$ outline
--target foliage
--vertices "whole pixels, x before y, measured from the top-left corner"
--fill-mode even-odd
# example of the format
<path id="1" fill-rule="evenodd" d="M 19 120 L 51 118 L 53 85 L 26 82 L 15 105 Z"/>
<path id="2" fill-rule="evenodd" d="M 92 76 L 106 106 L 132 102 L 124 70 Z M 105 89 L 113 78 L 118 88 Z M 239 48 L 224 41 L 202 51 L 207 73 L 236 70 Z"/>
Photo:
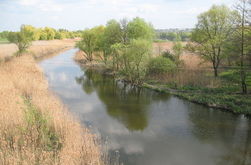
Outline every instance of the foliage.
<path id="1" fill-rule="evenodd" d="M 149 61 L 148 65 L 147 69 L 148 67 L 148 73 L 151 74 L 161 74 L 173 71 L 177 68 L 176 67 L 175 63 L 168 58 L 163 57 L 159 56 L 160 57 L 153 58 Z"/>
<path id="2" fill-rule="evenodd" d="M 82 33 L 82 37 L 81 41 L 77 43 L 77 47 L 84 52 L 87 61 L 92 61 L 94 55 L 98 55 L 105 64 L 112 64 L 112 69 L 123 74 L 130 81 L 134 83 L 140 83 L 145 75 L 146 71 L 147 58 L 148 59 L 152 49 L 152 42 L 154 33 L 153 28 L 151 24 L 147 23 L 141 18 L 135 18 L 131 21 L 124 19 L 120 21 L 112 20 L 108 21 L 106 27 L 101 26 L 95 27 L 91 29 L 86 30 Z"/>
<path id="3" fill-rule="evenodd" d="M 236 12 L 232 11 L 227 7 L 223 5 L 222 6 L 218 6 L 214 5 L 210 10 L 199 15 L 198 20 L 198 24 L 197 22 L 196 29 L 192 32 L 192 36 L 191 39 L 194 43 L 188 46 L 189 50 L 194 52 L 198 54 L 203 58 L 206 60 L 211 62 L 214 70 L 214 74 L 216 78 L 218 75 L 218 68 L 221 62 L 226 56 L 222 51 L 224 50 L 224 45 L 225 43 L 229 38 L 234 29 L 234 24 L 238 18 L 238 14 Z"/>
<path id="4" fill-rule="evenodd" d="M 154 31 L 152 25 L 148 23 L 146 23 L 143 19 L 136 17 L 138 18 L 134 18 L 131 22 L 129 22 L 127 26 L 128 36 L 131 39 L 141 39 L 152 40 L 154 35 Z"/>
<path id="5" fill-rule="evenodd" d="M 167 58 L 174 62 L 176 61 L 174 60 L 176 60 L 174 55 L 168 50 L 167 50 L 163 52 L 162 51 L 162 55 L 161 53 L 162 57 Z"/>
<path id="6" fill-rule="evenodd" d="M 4 32 L 0 32 L 0 39 L 7 39 L 8 37 L 9 31 L 2 31 Z"/>
<path id="7" fill-rule="evenodd" d="M 249 98 L 245 96 L 241 95 L 231 95 L 223 93 L 217 93 L 219 94 L 211 93 L 212 94 L 204 93 L 176 93 L 176 95 L 186 99 L 190 101 L 198 103 L 212 107 L 217 108 L 228 110 L 229 110 L 235 113 L 241 113 L 249 115 L 251 114 L 250 110 L 251 106 L 251 102 Z"/>
<path id="8" fill-rule="evenodd" d="M 180 60 L 180 56 L 182 55 L 183 51 L 183 46 L 181 42 L 181 39 L 179 35 L 177 35 L 176 38 L 175 42 L 172 48 L 172 50 L 174 58 L 174 62 L 178 65 L 180 65 L 181 61 Z"/>
<path id="9" fill-rule="evenodd" d="M 189 41 L 191 36 L 191 32 L 187 31 L 183 31 L 171 32 L 164 32 L 156 31 L 156 35 L 155 37 L 157 40 L 164 41 L 162 40 L 166 41 L 164 40 L 175 41 L 177 36 L 178 35 L 179 35 L 181 39 L 181 41 Z"/>
<path id="10" fill-rule="evenodd" d="M 172 46 L 172 50 L 174 54 L 174 56 L 176 56 L 179 60 L 179 58 L 183 51 L 183 46 L 181 42 L 180 36 L 177 36 L 173 47 Z"/>
<path id="11" fill-rule="evenodd" d="M 141 39 L 133 39 L 135 40 L 131 40 L 130 43 L 122 54 L 123 56 L 123 62 L 124 66 L 123 69 L 122 69 L 130 81 L 131 81 L 137 84 L 140 83 L 141 83 L 141 81 L 144 77 L 146 73 L 146 66 L 148 58 L 149 58 L 152 46 L 151 47 L 151 42 Z"/>
<path id="12" fill-rule="evenodd" d="M 81 50 L 85 52 L 85 56 L 88 61 L 92 61 L 93 59 L 93 52 L 95 51 L 96 45 L 96 38 L 97 40 L 95 32 L 92 30 L 85 30 L 82 34 L 82 40 L 78 42 L 76 46 Z"/>
<path id="13" fill-rule="evenodd" d="M 46 35 L 46 40 L 53 40 L 55 36 L 55 30 L 53 28 L 45 27 L 43 30 Z"/>
<path id="14" fill-rule="evenodd" d="M 16 44 L 18 48 L 18 55 L 19 55 L 26 51 L 29 46 L 31 45 L 33 38 L 34 32 L 26 28 L 26 26 L 22 26 L 20 32 L 10 32 L 8 35 L 8 40 L 12 43 Z"/>

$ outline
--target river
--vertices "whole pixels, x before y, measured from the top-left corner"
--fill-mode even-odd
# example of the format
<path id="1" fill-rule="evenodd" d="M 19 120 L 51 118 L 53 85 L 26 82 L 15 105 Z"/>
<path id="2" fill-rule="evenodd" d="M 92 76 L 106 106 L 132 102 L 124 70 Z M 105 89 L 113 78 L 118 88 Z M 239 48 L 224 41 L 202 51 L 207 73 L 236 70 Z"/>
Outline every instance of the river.
<path id="1" fill-rule="evenodd" d="M 101 75 L 92 71 L 87 71 L 72 60 L 77 49 L 72 49 L 54 57 L 45 60 L 39 63 L 43 70 L 48 80 L 50 89 L 57 95 L 73 114 L 77 116 L 81 122 L 94 132 L 100 135 L 106 149 L 110 154 L 111 159 L 117 159 L 125 165 L 251 165 L 251 120 L 242 115 L 235 115 L 231 113 L 209 108 L 189 102 L 167 94 L 159 93 L 146 89 L 136 88 L 121 82 L 116 82 L 112 78 Z"/>

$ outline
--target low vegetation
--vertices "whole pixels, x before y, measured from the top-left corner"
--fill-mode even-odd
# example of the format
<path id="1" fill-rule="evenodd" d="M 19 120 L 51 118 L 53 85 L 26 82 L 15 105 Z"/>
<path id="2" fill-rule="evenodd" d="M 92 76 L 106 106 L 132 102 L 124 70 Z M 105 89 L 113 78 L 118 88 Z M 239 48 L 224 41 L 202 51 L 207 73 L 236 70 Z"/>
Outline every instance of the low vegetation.
<path id="1" fill-rule="evenodd" d="M 149 62 L 147 68 L 148 68 L 148 72 L 150 75 L 161 74 L 175 71 L 176 67 L 175 63 L 171 60 L 168 58 L 164 58 L 166 57 L 158 56 L 160 57 L 152 58 Z"/>

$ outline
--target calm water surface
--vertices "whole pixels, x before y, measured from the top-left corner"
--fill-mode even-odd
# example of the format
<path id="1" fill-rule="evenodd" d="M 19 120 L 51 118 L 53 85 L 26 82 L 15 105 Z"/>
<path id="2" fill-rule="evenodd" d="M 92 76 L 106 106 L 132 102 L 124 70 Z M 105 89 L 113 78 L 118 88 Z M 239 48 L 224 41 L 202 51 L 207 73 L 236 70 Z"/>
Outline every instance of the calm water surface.
<path id="1" fill-rule="evenodd" d="M 120 82 L 116 82 L 111 78 L 81 68 L 72 59 L 77 50 L 73 49 L 63 53 L 60 55 L 43 61 L 39 64 L 43 69 L 47 77 L 51 90 L 58 95 L 71 112 L 78 116 L 82 122 L 86 125 L 93 131 L 99 134 L 107 142 L 106 149 L 113 155 L 117 155 L 122 163 L 126 165 L 251 165 L 251 120 L 243 116 L 238 116 L 225 112 L 208 108 L 182 100 L 170 95 L 158 93 L 150 90 L 135 88 Z"/>

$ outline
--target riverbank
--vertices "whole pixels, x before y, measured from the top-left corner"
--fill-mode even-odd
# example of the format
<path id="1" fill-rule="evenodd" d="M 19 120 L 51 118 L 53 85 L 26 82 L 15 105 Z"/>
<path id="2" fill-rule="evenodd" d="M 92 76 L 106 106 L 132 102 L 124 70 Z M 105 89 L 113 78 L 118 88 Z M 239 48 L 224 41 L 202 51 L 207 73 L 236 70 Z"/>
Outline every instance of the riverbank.
<path id="1" fill-rule="evenodd" d="M 35 58 L 49 56 L 74 47 L 74 41 L 43 41 L 45 42 L 36 43 L 31 47 L 32 53 L 25 54 L 19 57 L 10 58 L 12 53 L 7 53 L 4 57 L 4 61 L 0 66 L 0 114 L 0 164 L 65 164 L 69 165 L 82 164 L 98 165 L 102 164 L 100 149 L 96 142 L 95 137 L 89 130 L 81 126 L 80 122 L 71 115 L 66 108 L 55 95 L 48 90 L 48 84 L 41 69 L 37 66 Z M 14 51 L 11 49 L 4 49 L 0 44 L 0 49 L 5 51 L 9 50 Z M 2 45 L 5 47 L 12 47 L 12 45 Z"/>
<path id="2" fill-rule="evenodd" d="M 233 113 L 240 114 L 251 115 L 251 94 L 243 95 L 237 92 L 238 88 L 234 87 L 236 89 L 232 89 L 232 87 L 224 87 L 211 88 L 205 87 L 205 88 L 193 86 L 193 87 L 188 86 L 178 87 L 174 86 L 170 83 L 162 82 L 156 79 L 146 78 L 141 86 L 147 88 L 155 90 L 160 92 L 169 93 L 181 98 L 209 107 L 219 109 L 226 110 Z M 121 79 L 118 73 L 115 73 L 101 62 L 96 61 L 91 63 L 86 61 L 82 53 L 78 52 L 74 58 L 79 64 L 88 69 L 94 69 L 98 71 L 103 74 L 114 75 L 116 79 Z M 180 76 L 189 78 L 190 74 L 184 75 L 184 74 Z M 206 78 L 204 81 L 208 81 Z M 219 83 L 217 82 L 211 82 L 214 83 Z M 189 59 L 188 57 L 185 58 Z M 203 83 L 205 82 L 200 82 Z"/>

